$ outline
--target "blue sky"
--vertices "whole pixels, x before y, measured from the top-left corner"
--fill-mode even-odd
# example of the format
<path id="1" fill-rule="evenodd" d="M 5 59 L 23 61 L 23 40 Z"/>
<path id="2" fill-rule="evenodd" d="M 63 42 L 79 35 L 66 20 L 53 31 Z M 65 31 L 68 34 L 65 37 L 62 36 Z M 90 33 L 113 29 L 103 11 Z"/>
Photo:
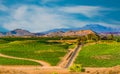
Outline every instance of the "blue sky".
<path id="1" fill-rule="evenodd" d="M 0 0 L 0 31 L 4 31 L 11 30 L 19 28 L 28 30 L 32 32 L 41 32 L 57 28 L 69 28 L 80 27 L 84 26 L 88 24 L 100 24 L 105 26 L 112 27 L 120 28 L 120 0 Z"/>

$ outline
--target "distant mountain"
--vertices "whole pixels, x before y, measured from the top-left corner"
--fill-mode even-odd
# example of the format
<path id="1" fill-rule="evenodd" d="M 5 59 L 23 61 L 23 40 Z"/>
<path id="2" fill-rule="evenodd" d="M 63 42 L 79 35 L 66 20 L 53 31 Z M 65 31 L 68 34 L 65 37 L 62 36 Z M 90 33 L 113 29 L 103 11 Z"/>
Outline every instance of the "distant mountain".
<path id="1" fill-rule="evenodd" d="M 51 32 L 47 34 L 43 35 L 46 37 L 50 37 L 59 36 L 63 36 L 64 32 L 63 31 L 60 31 L 56 32 Z"/>
<path id="2" fill-rule="evenodd" d="M 109 34 L 120 35 L 120 29 L 112 28 L 113 27 L 108 27 L 97 24 L 90 24 L 82 27 L 72 28 L 67 28 L 55 29 L 44 32 L 32 33 L 26 30 L 21 29 L 17 29 L 7 32 L 0 32 L 0 36 L 68 36 L 79 35 L 83 35 L 86 34 L 85 35 L 90 32 L 93 33 L 91 32 L 92 30 L 95 34 L 95 32 L 101 34 Z M 85 29 L 85 32 L 84 31 Z"/>
<path id="3" fill-rule="evenodd" d="M 94 34 L 96 33 L 91 30 L 79 30 L 77 31 L 69 31 L 64 33 L 63 36 L 84 36 L 90 34 Z"/>
<path id="4" fill-rule="evenodd" d="M 96 33 L 91 30 L 84 30 L 72 31 L 70 30 L 66 32 L 61 31 L 55 32 L 51 32 L 47 34 L 39 33 L 32 33 L 26 30 L 20 29 L 16 29 L 5 33 L 0 32 L 0 36 L 41 36 L 48 37 L 61 36 L 81 36 L 90 34 L 94 34 Z"/>
<path id="5" fill-rule="evenodd" d="M 30 32 L 26 30 L 20 29 L 16 29 L 11 31 L 10 31 L 6 33 L 6 36 L 31 36 L 34 35 Z"/>
<path id="6" fill-rule="evenodd" d="M 53 29 L 48 31 L 42 32 L 46 34 L 48 33 L 55 32 L 59 32 L 60 31 L 65 32 L 73 29 L 71 28 L 62 28 L 58 29 Z"/>
<path id="7" fill-rule="evenodd" d="M 82 27 L 74 28 L 67 28 L 55 29 L 47 31 L 44 33 L 56 32 L 61 31 L 65 32 L 70 30 L 74 31 L 81 30 L 90 30 L 94 31 L 98 33 L 109 32 L 120 32 L 120 29 L 112 28 L 113 27 L 108 27 L 97 24 L 90 24 Z"/>
<path id="8" fill-rule="evenodd" d="M 43 33 L 32 33 L 26 30 L 20 29 L 16 29 L 11 31 L 5 32 L 0 32 L 0 36 L 40 36 L 45 34 Z"/>
<path id="9" fill-rule="evenodd" d="M 111 27 L 108 27 L 97 24 L 91 24 L 87 25 L 81 28 L 82 29 L 87 30 L 85 29 L 90 29 L 98 33 L 105 32 L 119 32 L 119 30 Z"/>
<path id="10" fill-rule="evenodd" d="M 96 34 L 96 33 L 91 30 L 79 30 L 77 31 L 69 31 L 65 32 L 61 31 L 55 32 L 51 32 L 47 34 L 43 35 L 46 37 L 50 37 L 59 36 L 85 36 L 89 34 L 97 35 Z"/>
<path id="11" fill-rule="evenodd" d="M 4 33 L 0 32 L 0 36 L 3 36 L 3 34 Z"/>
<path id="12" fill-rule="evenodd" d="M 35 35 L 33 36 L 41 36 L 46 34 L 43 33 L 31 33 Z"/>

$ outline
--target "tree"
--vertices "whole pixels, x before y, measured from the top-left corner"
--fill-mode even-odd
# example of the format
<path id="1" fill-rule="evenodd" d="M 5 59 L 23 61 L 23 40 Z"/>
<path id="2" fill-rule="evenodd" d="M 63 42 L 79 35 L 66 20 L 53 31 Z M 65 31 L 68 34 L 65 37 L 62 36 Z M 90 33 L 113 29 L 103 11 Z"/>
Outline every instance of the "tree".
<path id="1" fill-rule="evenodd" d="M 70 68 L 69 66 L 69 71 L 76 72 L 81 72 L 85 71 L 85 70 L 81 64 L 73 64 Z"/>
<path id="2" fill-rule="evenodd" d="M 81 43 L 81 37 L 78 37 L 77 40 L 77 45 L 80 45 Z"/>
<path id="3" fill-rule="evenodd" d="M 92 40 L 92 34 L 88 34 L 87 37 L 88 40 Z"/>
<path id="4" fill-rule="evenodd" d="M 107 36 L 108 41 L 109 40 L 113 40 L 114 38 L 113 34 L 111 34 Z"/>
<path id="5" fill-rule="evenodd" d="M 85 43 L 87 39 L 86 36 L 80 36 L 82 37 L 78 37 L 77 42 L 78 45 L 84 44 Z"/>
<path id="6" fill-rule="evenodd" d="M 100 36 L 99 35 L 95 35 L 92 37 L 92 41 L 93 39 L 96 43 L 100 40 Z"/>
<path id="7" fill-rule="evenodd" d="M 118 42 L 120 42 L 120 39 L 118 38 L 115 40 Z"/>

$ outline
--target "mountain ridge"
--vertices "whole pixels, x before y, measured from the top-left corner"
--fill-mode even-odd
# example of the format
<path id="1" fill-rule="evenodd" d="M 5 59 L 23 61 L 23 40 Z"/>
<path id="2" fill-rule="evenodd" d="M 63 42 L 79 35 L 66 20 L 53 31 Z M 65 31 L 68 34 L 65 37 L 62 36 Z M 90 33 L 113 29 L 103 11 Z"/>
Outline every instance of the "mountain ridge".
<path id="1" fill-rule="evenodd" d="M 113 34 L 120 34 L 120 29 L 112 28 L 113 27 L 108 27 L 97 24 L 89 24 L 82 27 L 74 28 L 68 28 L 54 29 L 44 32 L 32 33 L 26 30 L 22 29 L 17 29 L 7 32 L 0 32 L 0 36 L 37 36 L 48 35 L 52 35 L 50 36 L 54 35 L 52 36 L 56 35 L 61 36 L 64 32 L 69 33 L 67 32 L 72 33 L 76 32 L 74 31 L 85 30 L 90 30 L 97 33 Z"/>
<path id="2" fill-rule="evenodd" d="M 112 28 L 113 27 L 108 27 L 97 24 L 88 24 L 82 27 L 70 28 L 64 28 L 58 29 L 54 29 L 44 32 L 45 33 L 54 32 L 61 31 L 65 32 L 71 30 L 75 31 L 80 30 L 92 30 L 98 33 L 107 32 L 120 32 L 120 29 Z"/>

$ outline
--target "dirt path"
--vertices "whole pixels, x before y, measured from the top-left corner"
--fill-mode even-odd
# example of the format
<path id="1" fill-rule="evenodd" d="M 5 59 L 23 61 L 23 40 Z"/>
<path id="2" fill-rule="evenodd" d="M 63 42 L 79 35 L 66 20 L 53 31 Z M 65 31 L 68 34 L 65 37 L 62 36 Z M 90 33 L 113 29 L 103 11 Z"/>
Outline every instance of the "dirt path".
<path id="1" fill-rule="evenodd" d="M 1 66 L 0 64 L 0 74 L 120 74 L 120 66 L 111 67 L 105 68 L 107 67 L 97 67 L 99 68 L 95 67 L 97 68 L 93 67 L 87 67 L 85 68 L 85 72 L 69 72 L 69 70 L 65 68 L 57 67 L 52 67 L 54 66 L 50 67 L 46 67 L 34 66 Z"/>
<path id="2" fill-rule="evenodd" d="M 67 55 L 65 55 L 65 56 L 62 60 L 58 65 L 59 66 L 66 68 L 67 68 L 72 65 L 76 58 L 78 54 L 81 49 L 81 47 L 80 49 L 81 45 L 79 45 L 73 50 L 69 51 Z"/>
<path id="3" fill-rule="evenodd" d="M 79 53 L 81 45 L 78 45 L 73 52 L 69 58 L 67 63 L 65 67 L 66 68 L 67 68 L 72 65 L 75 60 L 75 58 L 76 58 L 78 53 Z"/>
<path id="4" fill-rule="evenodd" d="M 78 72 L 80 73 L 76 72 L 78 73 L 70 72 L 69 71 L 69 70 L 64 68 L 58 67 L 52 67 L 54 66 L 50 67 L 46 67 L 34 66 L 0 66 L 0 74 L 84 74 L 86 73 L 82 73 Z"/>
<path id="5" fill-rule="evenodd" d="M 36 62 L 43 66 L 45 66 L 49 67 L 50 65 L 50 64 L 40 60 L 29 59 L 27 58 L 22 58 L 10 56 L 3 54 L 0 53 L 0 57 L 10 58 L 13 59 L 26 60 Z"/>

